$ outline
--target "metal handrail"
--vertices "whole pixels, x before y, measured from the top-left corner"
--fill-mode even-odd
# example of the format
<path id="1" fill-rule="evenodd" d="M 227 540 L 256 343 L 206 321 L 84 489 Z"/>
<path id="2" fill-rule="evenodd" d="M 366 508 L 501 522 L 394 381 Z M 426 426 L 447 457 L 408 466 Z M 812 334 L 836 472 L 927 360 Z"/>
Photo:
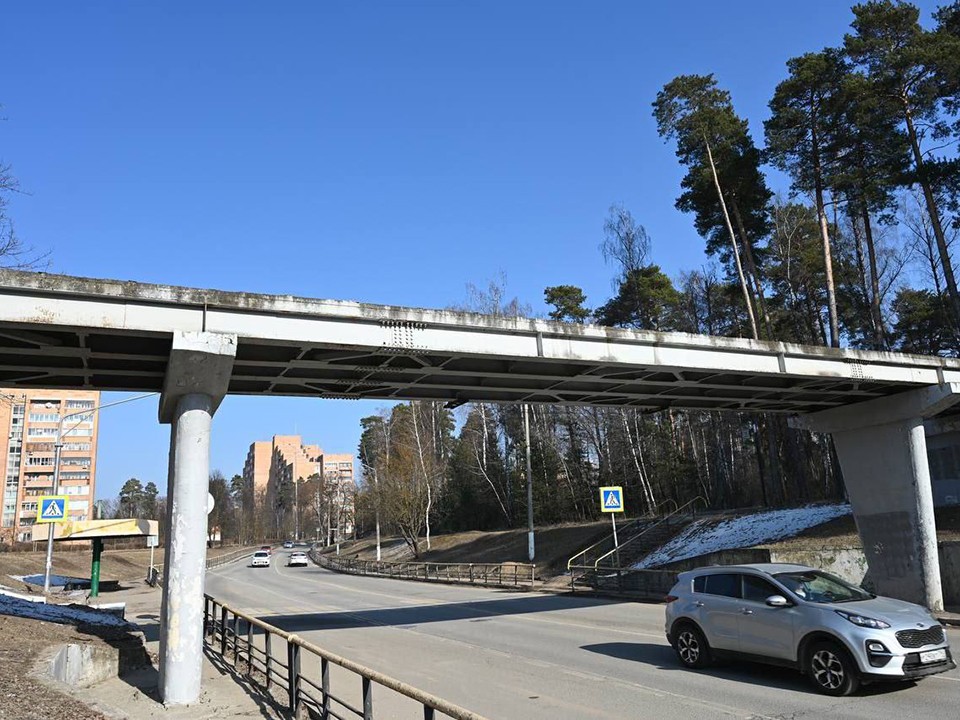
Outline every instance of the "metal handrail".
<path id="1" fill-rule="evenodd" d="M 458 583 L 486 586 L 534 586 L 536 582 L 536 565 L 527 563 L 424 563 L 363 560 L 315 553 L 311 550 L 310 557 L 321 567 L 350 574 L 367 575 L 422 581 Z"/>
<path id="2" fill-rule="evenodd" d="M 276 682 L 287 693 L 287 708 L 295 718 L 302 707 L 307 707 L 323 718 L 375 720 L 373 689 L 374 685 L 391 690 L 422 705 L 424 720 L 435 720 L 437 712 L 453 720 L 488 720 L 482 716 L 379 672 L 324 649 L 294 634 L 285 631 L 244 613 L 205 593 L 204 598 L 204 642 L 212 651 L 217 652 L 225 659 L 232 653 L 234 668 L 246 663 L 246 676 L 253 679 L 255 671 L 263 674 L 266 680 L 265 689 L 269 697 L 271 685 Z M 361 677 L 362 708 L 354 707 L 331 690 L 330 663 Z M 314 680 L 305 675 L 301 666 L 301 654 L 304 650 L 320 659 L 320 681 Z M 284 641 L 286 653 L 274 657 L 273 638 Z M 262 631 L 263 648 L 256 646 L 254 628 Z"/>
<path id="3" fill-rule="evenodd" d="M 643 524 L 660 515 L 661 508 L 672 504 L 675 512 L 679 509 L 677 503 L 673 498 L 668 498 L 654 507 L 652 511 L 625 524 L 620 528 L 619 532 L 622 533 L 632 532 L 635 527 Z M 608 543 L 612 541 L 612 535 L 606 535 L 606 536 L 568 559 L 567 566 L 568 573 L 582 565 L 586 560 L 588 554 L 600 546 Z"/>
<path id="4" fill-rule="evenodd" d="M 215 568 L 251 554 L 260 546 L 249 546 L 227 553 L 218 556 L 213 558 L 207 558 L 206 563 L 206 568 L 209 569 Z"/>
<path id="5" fill-rule="evenodd" d="M 581 556 L 585 557 L 589 552 L 606 543 L 612 540 L 612 535 L 606 535 L 600 540 L 568 559 L 567 566 L 568 571 L 575 567 L 575 563 Z M 647 522 L 650 518 L 646 516 L 642 516 L 624 524 L 620 529 L 621 533 L 633 529 L 634 526 L 638 526 L 643 523 Z"/>
<path id="6" fill-rule="evenodd" d="M 624 548 L 632 544 L 656 528 L 664 524 L 669 525 L 673 518 L 689 507 L 692 508 L 698 502 L 703 503 L 705 508 L 709 507 L 708 501 L 702 496 L 699 495 L 646 528 L 640 533 L 597 559 L 594 565 L 594 569 L 598 570 L 602 561 L 615 554 L 618 555 L 622 552 Z M 619 561 L 616 566 L 619 568 Z"/>
<path id="7" fill-rule="evenodd" d="M 662 502 L 657 505 L 654 511 L 655 514 L 659 515 L 659 510 L 666 505 L 672 504 L 674 508 L 673 512 L 675 512 L 679 509 L 676 500 L 669 498 Z"/>

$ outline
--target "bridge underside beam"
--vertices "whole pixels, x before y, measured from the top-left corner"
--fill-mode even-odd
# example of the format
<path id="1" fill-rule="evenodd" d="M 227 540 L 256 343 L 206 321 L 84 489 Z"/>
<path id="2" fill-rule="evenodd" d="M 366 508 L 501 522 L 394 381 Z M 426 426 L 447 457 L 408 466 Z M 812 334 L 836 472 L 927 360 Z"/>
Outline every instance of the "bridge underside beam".
<path id="1" fill-rule="evenodd" d="M 628 406 L 651 411 L 668 409 L 725 410 L 753 412 L 808 413 L 880 397 L 907 389 L 903 384 L 883 379 L 793 374 L 786 360 L 783 374 L 718 368 L 698 368 L 697 351 L 673 353 L 672 364 L 637 365 L 618 361 L 614 355 L 605 360 L 569 358 L 497 356 L 497 340 L 492 337 L 486 354 L 453 350 L 420 352 L 391 347 L 346 348 L 318 342 L 264 341 L 240 336 L 228 389 L 233 394 L 311 397 L 333 399 L 400 399 Z M 110 328 L 85 329 L 20 327 L 0 323 L 0 384 L 36 387 L 142 391 L 162 389 L 171 347 L 171 335 Z"/>
<path id="2" fill-rule="evenodd" d="M 946 411 L 960 399 L 960 384 L 946 384 L 913 390 L 899 395 L 790 419 L 794 427 L 832 434 L 843 474 L 844 481 L 868 564 L 867 578 L 879 593 L 924 605 L 933 610 L 943 610 L 943 603 L 932 491 L 927 455 L 924 421 Z"/>

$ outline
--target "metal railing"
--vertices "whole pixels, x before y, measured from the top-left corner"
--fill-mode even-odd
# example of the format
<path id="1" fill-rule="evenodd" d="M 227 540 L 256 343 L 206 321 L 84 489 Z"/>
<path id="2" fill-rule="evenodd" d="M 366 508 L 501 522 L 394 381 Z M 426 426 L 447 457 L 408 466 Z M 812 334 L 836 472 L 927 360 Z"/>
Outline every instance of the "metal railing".
<path id="1" fill-rule="evenodd" d="M 533 587 L 536 581 L 535 565 L 522 563 L 428 563 L 373 561 L 322 554 L 311 551 L 312 560 L 322 567 L 344 573 L 433 582 L 458 583 L 485 586 Z"/>
<path id="2" fill-rule="evenodd" d="M 663 513 L 662 509 L 672 505 L 673 509 L 669 514 L 675 513 L 679 507 L 674 499 L 667 499 L 658 504 L 653 510 L 635 519 L 618 524 L 618 536 L 629 539 L 637 530 L 641 530 L 655 522 L 657 517 L 661 517 Z M 568 559 L 567 568 L 591 566 L 601 557 L 606 555 L 613 547 L 613 537 L 611 533 Z"/>
<path id="3" fill-rule="evenodd" d="M 606 568 L 612 569 L 621 567 L 620 559 L 624 554 L 629 554 L 632 547 L 639 541 L 648 539 L 650 533 L 660 528 L 672 526 L 678 518 L 689 515 L 695 517 L 697 504 L 702 504 L 705 510 L 709 507 L 708 501 L 702 496 L 697 497 L 680 506 L 625 542 L 601 556 L 594 563 L 595 569 Z"/>
<path id="4" fill-rule="evenodd" d="M 613 534 L 608 534 L 598 541 L 568 559 L 567 566 L 568 570 L 577 566 L 592 566 L 596 559 L 605 554 L 613 544 Z M 652 522 L 651 517 L 644 516 L 618 525 L 618 534 L 625 537 L 630 535 L 638 529 Z"/>
<path id="5" fill-rule="evenodd" d="M 215 568 L 246 556 L 253 554 L 260 546 L 249 546 L 227 553 L 210 558 L 208 557 L 206 561 L 206 568 L 209 569 Z"/>
<path id="6" fill-rule="evenodd" d="M 590 586 L 593 590 L 627 592 L 650 596 L 662 595 L 670 590 L 676 578 L 676 571 L 656 569 L 635 569 L 623 566 L 624 555 L 629 557 L 640 541 L 648 540 L 653 532 L 672 525 L 682 516 L 695 515 L 698 503 L 705 509 L 709 507 L 708 501 L 702 496 L 698 496 L 679 507 L 675 503 L 672 511 L 658 520 L 651 523 L 625 542 L 595 558 L 584 556 L 593 562 L 574 563 L 582 554 L 573 557 L 568 563 L 571 591 L 575 592 L 578 584 Z"/>
<path id="7" fill-rule="evenodd" d="M 348 720 L 352 718 L 374 720 L 374 688 L 388 690 L 421 706 L 424 720 L 446 717 L 455 720 L 487 720 L 481 716 L 372 669 L 328 651 L 302 638 L 246 614 L 205 594 L 204 613 L 204 643 L 211 651 L 220 655 L 226 663 L 231 659 L 235 670 L 248 678 L 272 700 L 274 688 L 283 692 L 287 708 L 295 718 L 303 710 L 322 720 Z M 330 666 L 342 668 L 351 675 L 337 677 L 344 682 L 334 691 Z M 345 686 L 348 678 L 355 682 L 354 691 L 359 690 L 358 700 L 348 699 L 349 689 Z M 379 717 L 396 717 L 395 710 L 389 710 Z"/>

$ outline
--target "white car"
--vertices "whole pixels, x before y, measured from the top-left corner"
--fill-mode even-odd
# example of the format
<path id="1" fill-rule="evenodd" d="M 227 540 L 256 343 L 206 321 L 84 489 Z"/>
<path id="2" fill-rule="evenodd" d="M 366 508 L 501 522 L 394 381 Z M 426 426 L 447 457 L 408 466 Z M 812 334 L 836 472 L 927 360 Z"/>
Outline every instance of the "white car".
<path id="1" fill-rule="evenodd" d="M 288 562 L 288 566 L 292 567 L 295 566 L 301 566 L 305 567 L 309 564 L 307 555 L 303 552 L 294 552 L 289 555 Z"/>
<path id="2" fill-rule="evenodd" d="M 252 567 L 270 567 L 270 553 L 266 551 L 261 550 L 253 553 L 251 564 Z"/>

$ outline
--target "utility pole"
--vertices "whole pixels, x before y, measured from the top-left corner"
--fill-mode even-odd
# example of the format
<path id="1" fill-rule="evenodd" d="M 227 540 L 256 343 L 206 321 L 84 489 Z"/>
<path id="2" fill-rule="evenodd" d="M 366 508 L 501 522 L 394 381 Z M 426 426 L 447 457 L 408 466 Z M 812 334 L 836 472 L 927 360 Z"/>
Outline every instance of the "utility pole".
<path id="1" fill-rule="evenodd" d="M 62 405 L 59 409 L 59 418 L 57 434 L 55 445 L 54 472 L 52 494 L 57 496 L 59 489 L 61 454 L 63 446 L 64 428 L 64 421 L 70 418 L 80 416 L 88 416 L 92 419 L 93 415 L 103 409 L 158 395 L 158 393 L 149 393 L 113 402 L 90 409 L 86 409 L 67 414 L 62 413 L 66 408 L 66 399 L 62 400 Z M 55 528 L 55 523 L 49 523 L 44 579 L 44 592 L 49 593 Z M 73 425 L 79 425 L 79 421 Z"/>
<path id="2" fill-rule="evenodd" d="M 294 537 L 295 541 L 299 541 L 300 533 L 300 517 L 299 494 L 299 486 L 300 480 L 298 479 L 294 481 L 295 489 L 295 530 Z"/>
<path id="3" fill-rule="evenodd" d="M 528 411 L 529 405 L 526 403 L 523 404 L 523 413 L 525 436 L 526 460 L 527 490 L 528 546 L 528 556 L 530 563 L 534 562 L 535 556 L 534 515 L 533 501 L 532 478 L 532 466 L 530 440 L 529 415 Z"/>
<path id="4" fill-rule="evenodd" d="M 61 456 L 63 444 L 63 424 L 65 417 L 63 410 L 66 406 L 66 399 L 63 399 L 63 406 L 58 414 L 60 415 L 55 446 L 53 484 L 52 495 L 57 495 L 59 490 Z M 49 521 L 44 578 L 44 593 L 50 593 L 50 584 L 54 539 L 56 524 Z"/>

